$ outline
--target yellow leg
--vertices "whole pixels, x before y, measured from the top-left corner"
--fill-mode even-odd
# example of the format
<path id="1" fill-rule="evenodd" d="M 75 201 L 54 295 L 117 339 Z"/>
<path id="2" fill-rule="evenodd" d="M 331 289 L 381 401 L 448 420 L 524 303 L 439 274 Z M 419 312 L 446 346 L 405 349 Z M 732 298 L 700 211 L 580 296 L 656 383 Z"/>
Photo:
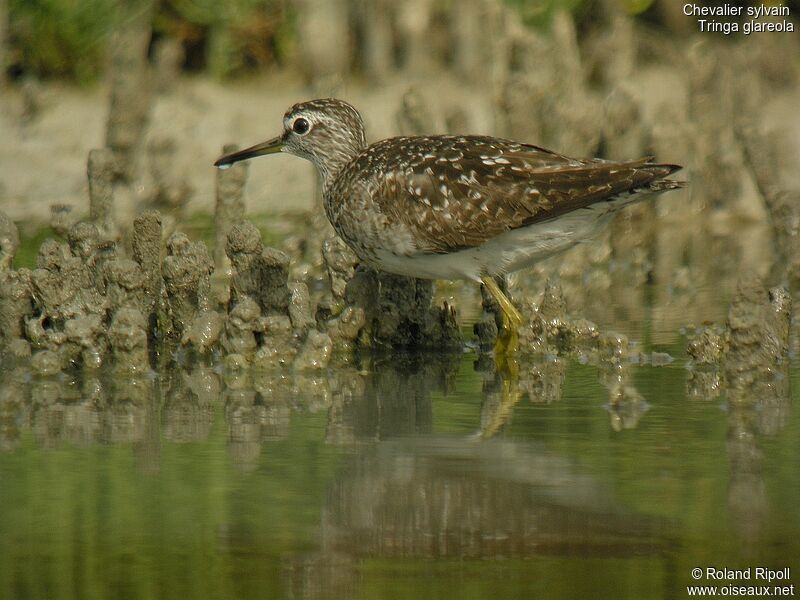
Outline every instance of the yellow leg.
<path id="1" fill-rule="evenodd" d="M 485 276 L 481 278 L 483 284 L 493 297 L 498 304 L 501 312 L 502 320 L 502 331 L 498 333 L 498 338 L 495 347 L 495 354 L 513 354 L 518 349 L 518 329 L 523 323 L 522 316 L 516 308 L 502 291 L 493 278 L 489 276 Z"/>

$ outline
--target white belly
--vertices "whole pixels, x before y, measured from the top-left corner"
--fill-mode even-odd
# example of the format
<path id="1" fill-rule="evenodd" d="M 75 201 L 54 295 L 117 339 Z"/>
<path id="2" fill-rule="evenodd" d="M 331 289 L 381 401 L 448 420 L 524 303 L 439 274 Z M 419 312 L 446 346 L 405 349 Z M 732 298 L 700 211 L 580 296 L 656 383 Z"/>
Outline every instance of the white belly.
<path id="1" fill-rule="evenodd" d="M 577 210 L 552 220 L 509 231 L 494 238 L 480 246 L 445 254 L 430 254 L 411 256 L 398 255 L 385 251 L 377 251 L 380 268 L 393 273 L 421 278 L 454 280 L 462 279 L 479 281 L 482 275 L 501 275 L 519 270 L 567 249 L 576 244 L 588 241 L 605 226 L 619 207 L 616 202 L 607 202 Z"/>

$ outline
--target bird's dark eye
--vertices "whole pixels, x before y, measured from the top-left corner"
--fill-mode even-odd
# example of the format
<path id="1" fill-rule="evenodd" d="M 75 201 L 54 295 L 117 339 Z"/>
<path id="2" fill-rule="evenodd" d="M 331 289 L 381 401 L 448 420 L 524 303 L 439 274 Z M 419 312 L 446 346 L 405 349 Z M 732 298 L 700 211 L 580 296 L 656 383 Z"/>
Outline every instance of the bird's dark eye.
<path id="1" fill-rule="evenodd" d="M 308 120 L 302 117 L 298 117 L 292 124 L 292 128 L 293 132 L 299 135 L 303 135 L 307 133 L 310 129 L 310 124 Z"/>

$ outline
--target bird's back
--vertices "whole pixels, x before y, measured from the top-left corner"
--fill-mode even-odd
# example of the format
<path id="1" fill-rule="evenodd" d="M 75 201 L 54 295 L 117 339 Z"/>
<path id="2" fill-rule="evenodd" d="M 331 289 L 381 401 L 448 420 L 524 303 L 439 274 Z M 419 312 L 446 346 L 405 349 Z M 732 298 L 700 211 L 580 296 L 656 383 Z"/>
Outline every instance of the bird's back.
<path id="1" fill-rule="evenodd" d="M 371 238 L 373 244 L 385 243 L 393 247 L 392 251 L 407 255 L 447 253 L 478 246 L 505 232 L 555 218 L 575 210 L 637 191 L 663 191 L 680 187 L 682 183 L 664 179 L 681 167 L 674 165 L 652 163 L 648 158 L 625 162 L 574 159 L 536 146 L 488 136 L 420 136 L 389 138 L 368 146 L 342 169 L 326 193 L 326 209 L 333 225 L 346 240 Z"/>

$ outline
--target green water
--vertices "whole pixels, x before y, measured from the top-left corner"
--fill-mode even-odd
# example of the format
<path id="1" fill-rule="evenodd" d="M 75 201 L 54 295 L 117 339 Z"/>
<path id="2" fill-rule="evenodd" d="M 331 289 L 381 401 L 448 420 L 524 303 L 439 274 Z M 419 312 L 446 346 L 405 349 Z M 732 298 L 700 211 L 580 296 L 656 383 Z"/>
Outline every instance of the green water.
<path id="1" fill-rule="evenodd" d="M 800 417 L 783 391 L 743 409 L 728 407 L 724 397 L 687 396 L 687 371 L 681 358 L 665 366 L 631 366 L 626 381 L 644 399 L 634 417 L 615 420 L 599 368 L 571 360 L 545 358 L 521 365 L 518 379 L 475 370 L 472 353 L 462 357 L 408 356 L 314 375 L 233 377 L 197 367 L 133 381 L 113 375 L 33 381 L 23 372 L 5 374 L 0 400 L 0 599 L 178 598 L 685 598 L 693 567 L 790 567 L 794 579 L 800 567 Z M 493 421 L 501 421 L 492 439 L 479 439 Z M 663 350 L 679 356 L 682 340 Z"/>

